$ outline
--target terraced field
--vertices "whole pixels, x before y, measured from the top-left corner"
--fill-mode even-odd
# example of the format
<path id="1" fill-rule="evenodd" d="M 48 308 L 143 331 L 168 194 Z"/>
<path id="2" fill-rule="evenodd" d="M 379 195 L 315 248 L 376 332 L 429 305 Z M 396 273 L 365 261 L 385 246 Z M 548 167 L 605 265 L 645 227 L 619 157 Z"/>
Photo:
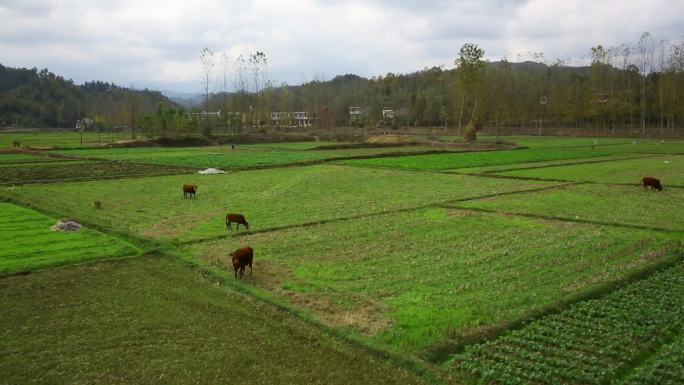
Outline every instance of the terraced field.
<path id="1" fill-rule="evenodd" d="M 65 150 L 52 152 L 63 155 L 89 157 L 111 160 L 117 160 L 168 165 L 191 166 L 201 168 L 213 167 L 225 169 L 246 168 L 319 161 L 327 159 L 372 156 L 383 154 L 422 152 L 435 150 L 435 148 L 414 146 L 400 147 L 348 149 L 338 150 L 305 150 L 305 147 L 297 146 L 293 149 L 280 149 L 238 145 L 234 151 L 230 146 L 185 148 L 123 148 L 101 149 Z"/>
<path id="2" fill-rule="evenodd" d="M 573 221 L 586 221 L 611 225 L 638 226 L 684 232 L 684 218 L 681 214 L 684 210 L 684 189 L 678 188 L 665 189 L 661 192 L 644 191 L 640 185 L 623 186 L 592 184 L 581 184 L 550 190 L 518 194 L 514 196 L 500 196 L 456 203 L 454 207 L 477 209 L 510 214 L 529 215 Z"/>
<path id="3" fill-rule="evenodd" d="M 567 384 L 644 383 L 653 384 L 680 383 L 675 380 L 684 378 L 684 367 L 677 365 L 668 366 L 671 371 L 663 370 L 670 363 L 676 363 L 682 355 L 664 356 L 670 350 L 678 351 L 678 341 L 665 347 L 655 359 L 632 373 L 631 369 L 647 355 L 658 351 L 659 347 L 679 335 L 684 327 L 684 263 L 643 280 L 629 285 L 602 298 L 579 303 L 558 314 L 542 318 L 491 342 L 468 348 L 466 353 L 455 357 L 452 364 L 454 368 L 473 373 L 490 383 L 503 384 Z"/>
<path id="4" fill-rule="evenodd" d="M 3 246 L 0 250 L 0 274 L 11 273 L 99 259 L 139 255 L 140 250 L 134 246 L 124 241 L 84 227 L 79 232 L 53 232 L 50 228 L 57 220 L 33 211 L 7 203 L 0 202 L 0 242 Z"/>
<path id="5" fill-rule="evenodd" d="M 301 162 L 425 149 L 417 147 L 319 150 L 311 142 L 230 147 L 85 149 L 60 151 L 78 158 L 45 161 L 23 154 L 0 155 L 0 197 L 26 208 L 0 202 L 0 246 L 0 274 L 0 308 L 15 310 L 0 313 L 0 371 L 10 383 L 392 383 L 583 384 L 678 383 L 684 376 L 682 348 L 684 281 L 684 203 L 682 143 L 639 142 L 618 138 L 519 138 L 529 149 L 398 156 L 303 166 Z M 230 251 L 247 244 L 255 249 L 254 273 L 236 280 L 229 259 Z M 48 231 L 57 217 L 71 217 L 127 240 L 90 230 L 66 234 Z M 249 230 L 227 231 L 224 221 L 226 212 L 243 212 L 250 223 Z M 20 277 L 11 273 L 140 254 L 137 258 L 45 270 Z M 646 174 L 662 178 L 666 188 L 661 192 L 645 191 L 635 183 Z M 196 169 L 212 166 L 234 171 L 219 175 L 198 175 Z M 199 185 L 196 198 L 184 198 L 180 187 L 187 182 Z M 225 364 L 243 356 L 240 370 Z"/>
<path id="6" fill-rule="evenodd" d="M 121 231 L 158 239 L 197 239 L 227 235 L 224 216 L 228 211 L 244 213 L 251 224 L 250 231 L 265 231 L 284 227 L 399 210 L 479 196 L 554 186 L 554 182 L 513 181 L 445 174 L 441 175 L 395 170 L 379 170 L 328 165 L 253 171 L 215 175 L 188 175 L 42 185 L 27 185 L 5 192 L 10 196 L 27 204 L 47 208 L 83 220 Z M 199 184 L 197 199 L 183 199 L 181 186 L 186 183 Z M 93 201 L 103 201 L 104 210 L 93 209 Z"/>
<path id="7" fill-rule="evenodd" d="M 424 380 L 361 348 L 331 337 L 319 329 L 270 305 L 240 294 L 199 271 L 172 260 L 153 257 L 142 257 L 3 278 L 0 282 L 0 369 L 2 384 L 48 383 L 53 384 L 278 384 L 426 384 Z"/>
<path id="8" fill-rule="evenodd" d="M 666 186 L 675 186 L 684 187 L 684 155 L 663 155 L 644 158 L 614 161 L 591 164 L 561 166 L 516 170 L 496 173 L 500 175 L 567 180 L 571 181 L 587 181 L 605 183 L 616 183 L 639 184 L 644 176 L 655 176 Z"/>
<path id="9" fill-rule="evenodd" d="M 148 164 L 142 164 L 123 162 L 97 161 L 62 160 L 51 158 L 45 158 L 54 160 L 51 161 L 11 163 L 7 164 L 0 163 L 0 185 L 8 185 L 30 183 L 48 183 L 62 181 L 76 181 L 110 179 L 128 178 L 155 175 L 166 175 L 185 174 L 194 172 L 194 170 L 183 167 Z"/>
<path id="10" fill-rule="evenodd" d="M 473 330 L 492 328 L 522 318 L 539 309 L 621 278 L 670 255 L 672 245 L 667 236 L 648 231 L 621 229 L 435 208 L 365 218 L 192 244 L 179 255 L 190 255 L 231 272 L 228 252 L 244 245 L 250 245 L 258 252 L 259 260 L 254 273 L 247 281 L 299 307 L 304 307 L 326 322 L 366 336 L 382 348 L 419 354 L 453 339 L 455 343 Z"/>

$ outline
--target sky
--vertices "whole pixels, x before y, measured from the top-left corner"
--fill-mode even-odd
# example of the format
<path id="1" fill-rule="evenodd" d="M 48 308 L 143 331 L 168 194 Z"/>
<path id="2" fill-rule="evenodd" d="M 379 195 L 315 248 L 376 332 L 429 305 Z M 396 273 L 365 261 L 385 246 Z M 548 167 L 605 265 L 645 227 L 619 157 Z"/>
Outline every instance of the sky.
<path id="1" fill-rule="evenodd" d="M 337 75 L 351 73 L 367 77 L 396 73 L 407 73 L 434 66 L 451 68 L 461 46 L 467 42 L 479 45 L 489 60 L 526 58 L 532 52 L 543 52 L 545 59 L 587 57 L 593 45 L 616 46 L 624 43 L 635 45 L 644 31 L 649 31 L 655 40 L 679 41 L 684 38 L 684 0 L 621 1 L 499 0 L 434 1 L 386 0 L 353 1 L 341 0 L 195 0 L 119 0 L 97 1 L 73 0 L 0 0 L 0 64 L 13 67 L 44 68 L 79 83 L 92 80 L 106 81 L 129 87 L 158 89 L 170 93 L 200 93 L 202 69 L 199 56 L 204 47 L 216 53 L 215 76 L 222 75 L 224 66 L 230 73 L 238 56 L 263 51 L 267 58 L 267 77 L 275 84 L 299 84 L 314 79 L 330 79 Z M 221 57 L 225 54 L 228 60 L 223 66 Z"/>

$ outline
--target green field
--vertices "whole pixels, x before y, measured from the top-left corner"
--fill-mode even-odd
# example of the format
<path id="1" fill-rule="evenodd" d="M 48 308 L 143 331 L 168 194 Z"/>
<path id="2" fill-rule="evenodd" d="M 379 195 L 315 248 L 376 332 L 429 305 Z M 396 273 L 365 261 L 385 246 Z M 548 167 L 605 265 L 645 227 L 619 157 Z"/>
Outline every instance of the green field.
<path id="1" fill-rule="evenodd" d="M 153 257 L 144 257 L 5 278 L 0 280 L 0 369 L 3 384 L 224 384 L 422 384 L 420 379 L 366 351 L 330 337 L 318 329 L 267 304 L 237 293 L 199 272 L 175 262 Z"/>
<path id="2" fill-rule="evenodd" d="M 0 153 L 0 165 L 5 164 L 17 163 L 32 162 L 54 161 L 55 159 L 53 158 L 36 155 L 29 154 L 25 153 Z"/>
<path id="3" fill-rule="evenodd" d="M 456 207 L 483 209 L 512 214 L 530 214 L 570 220 L 583 220 L 610 224 L 643 226 L 671 230 L 684 231 L 684 189 L 665 189 L 661 192 L 644 191 L 641 186 L 613 186 L 587 184 L 564 187 L 552 190 L 489 198 L 458 203 Z"/>
<path id="4" fill-rule="evenodd" d="M 664 186 L 673 185 L 684 187 L 684 155 L 666 155 L 639 159 L 623 160 L 592 164 L 547 167 L 503 172 L 497 174 L 502 175 L 566 180 L 571 181 L 588 181 L 606 183 L 623 183 L 640 184 L 643 177 L 648 176 L 657 177 Z"/>
<path id="5" fill-rule="evenodd" d="M 585 158 L 602 157 L 621 154 L 646 153 L 651 150 L 650 145 L 618 145 L 597 147 L 557 148 L 537 148 L 510 150 L 488 151 L 442 154 L 419 155 L 399 157 L 370 159 L 352 160 L 343 161 L 344 164 L 365 166 L 420 170 L 437 170 L 458 169 L 474 167 L 495 166 L 523 163 Z"/>
<path id="6" fill-rule="evenodd" d="M 201 168 L 213 167 L 225 169 L 257 167 L 263 166 L 318 161 L 326 159 L 372 156 L 380 154 L 420 152 L 434 150 L 433 148 L 413 146 L 405 147 L 367 148 L 335 150 L 306 150 L 296 149 L 284 150 L 269 148 L 237 146 L 233 151 L 230 146 L 221 146 L 219 147 L 172 148 L 149 147 L 145 148 L 80 149 L 76 150 L 62 150 L 53 152 L 64 155 L 88 157 L 111 160 L 118 160 L 168 165 L 191 166 Z"/>
<path id="7" fill-rule="evenodd" d="M 62 181 L 74 181 L 127 178 L 155 175 L 187 174 L 193 171 L 183 167 L 148 164 L 129 163 L 125 162 L 95 161 L 63 160 L 48 158 L 54 161 L 34 163 L 29 162 L 6 164 L 0 164 L 0 185 L 31 183 L 48 183 Z"/>
<path id="8" fill-rule="evenodd" d="M 76 232 L 53 232 L 50 228 L 57 220 L 34 211 L 6 203 L 0 202 L 0 242 L 3 246 L 0 250 L 0 274 L 12 273 L 98 259 L 138 255 L 140 251 L 134 246 L 126 242 L 87 228 L 83 228 Z"/>
<path id="9" fill-rule="evenodd" d="M 37 131 L 35 132 L 0 132 L 0 148 L 9 147 L 13 147 L 13 141 L 19 141 L 22 147 L 51 148 L 52 147 L 69 148 L 85 146 L 96 146 L 118 140 L 130 139 L 130 135 L 124 133 L 106 134 L 100 134 L 93 132 L 83 132 L 83 142 L 81 145 L 81 136 L 79 132 L 61 131 L 63 132 L 47 131 L 43 132 Z"/>
<path id="10" fill-rule="evenodd" d="M 299 150 L 308 150 L 324 146 L 341 145 L 350 144 L 345 142 L 314 141 L 308 142 L 295 142 L 273 143 L 240 144 L 236 145 L 239 148 L 247 147 L 248 148 L 269 148 L 276 149 Z"/>
<path id="11" fill-rule="evenodd" d="M 485 195 L 552 186 L 557 183 L 545 182 L 513 181 L 445 174 L 441 175 L 395 170 L 382 170 L 327 165 L 295 168 L 263 170 L 215 175 L 186 175 L 43 185 L 27 185 L 5 192 L 9 196 L 28 204 L 59 212 L 75 218 L 117 230 L 159 239 L 194 239 L 226 235 L 225 216 L 227 212 L 243 213 L 251 224 L 250 231 L 259 231 L 314 222 L 399 210 Z M 185 182 L 199 185 L 196 199 L 183 199 L 182 186 Z M 103 201 L 104 210 L 93 209 L 93 201 Z"/>
<path id="12" fill-rule="evenodd" d="M 325 322 L 351 329 L 390 349 L 415 352 L 470 334 L 470 330 L 484 329 L 521 318 L 532 312 L 642 268 L 669 254 L 672 244 L 666 236 L 647 231 L 606 228 L 590 225 L 433 208 L 397 214 L 391 214 L 237 238 L 194 244 L 182 255 L 190 254 L 224 268 L 230 273 L 228 252 L 243 245 L 250 245 L 257 251 L 260 264 L 248 282 L 309 310 Z"/>
<path id="13" fill-rule="evenodd" d="M 530 148 L 402 156 L 435 148 L 417 146 L 326 150 L 316 149 L 313 142 L 174 148 L 157 147 L 56 150 L 74 159 L 52 159 L 23 154 L 0 154 L 0 246 L 0 310 L 0 340 L 0 383 L 138 384 L 143 383 L 419 383 L 426 380 L 437 384 L 676 384 L 684 376 L 683 331 L 684 245 L 684 143 L 607 138 L 506 137 Z M 247 244 L 255 249 L 254 273 L 235 280 L 228 254 Z M 61 217 L 74 218 L 87 226 L 78 233 L 53 233 L 48 228 Z M 245 214 L 251 228 L 228 231 L 223 220 L 228 212 Z M 645 191 L 638 183 L 645 175 L 659 177 L 666 188 L 661 192 Z M 182 184 L 198 184 L 196 198 L 183 198 Z M 198 168 L 219 167 L 231 172 L 218 175 L 199 175 Z M 341 161 L 341 157 L 376 157 Z M 12 273 L 42 270 L 25 276 Z"/>
<path id="14" fill-rule="evenodd" d="M 613 383 L 636 384 L 680 384 L 684 376 L 684 368 L 682 364 L 681 339 L 656 356 L 653 362 L 647 362 L 630 375 L 630 369 L 671 339 L 677 336 L 684 327 L 684 263 L 675 267 L 625 287 L 597 300 L 586 301 L 572 306 L 559 314 L 545 317 L 494 341 L 469 348 L 466 354 L 455 356 L 453 367 L 476 374 L 488 383 L 505 384 L 602 384 Z M 664 354 L 673 350 L 679 354 L 672 356 Z"/>

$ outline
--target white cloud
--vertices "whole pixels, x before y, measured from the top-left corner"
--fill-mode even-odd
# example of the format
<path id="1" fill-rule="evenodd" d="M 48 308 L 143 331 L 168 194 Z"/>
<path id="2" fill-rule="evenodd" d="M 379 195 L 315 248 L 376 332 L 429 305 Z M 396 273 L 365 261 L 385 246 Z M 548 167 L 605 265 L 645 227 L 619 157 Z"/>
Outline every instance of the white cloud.
<path id="1" fill-rule="evenodd" d="M 28 0 L 6 0 L 0 6 L 0 61 L 3 65 L 47 68 L 77 82 L 96 79 L 120 84 L 184 91 L 198 91 L 200 74 L 199 52 L 206 46 L 217 52 L 227 52 L 232 58 L 258 50 L 266 52 L 269 64 L 268 73 L 273 80 L 297 83 L 319 74 L 330 77 L 347 72 L 370 76 L 393 72 L 408 72 L 434 65 L 451 66 L 463 42 L 479 43 L 490 59 L 525 51 L 544 51 L 549 59 L 558 56 L 581 56 L 596 44 L 611 45 L 636 42 L 641 32 L 648 29 L 656 38 L 680 39 L 684 33 L 679 21 L 684 15 L 684 4 L 680 1 L 654 0 L 647 5 L 614 0 L 600 2 L 535 0 L 525 1 L 467 1 L 314 0 L 190 1 L 170 0 L 117 0 L 104 3 L 81 0 L 42 1 Z"/>

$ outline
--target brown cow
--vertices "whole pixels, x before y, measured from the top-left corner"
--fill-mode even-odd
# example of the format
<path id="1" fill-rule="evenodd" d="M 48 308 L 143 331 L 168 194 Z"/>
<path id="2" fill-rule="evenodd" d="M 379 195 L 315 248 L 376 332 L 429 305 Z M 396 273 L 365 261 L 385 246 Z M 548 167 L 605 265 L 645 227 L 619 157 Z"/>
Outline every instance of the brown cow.
<path id="1" fill-rule="evenodd" d="M 191 196 L 194 198 L 195 198 L 198 186 L 197 185 L 185 184 L 183 186 L 183 190 L 184 198 Z"/>
<path id="2" fill-rule="evenodd" d="M 238 270 L 239 272 L 240 278 L 243 278 L 245 269 L 245 265 L 250 267 L 250 274 L 254 273 L 252 269 L 253 255 L 253 249 L 248 246 L 236 250 L 230 254 L 235 273 L 235 278 L 238 278 Z"/>
<path id="3" fill-rule="evenodd" d="M 237 223 L 236 231 L 237 230 L 239 230 L 239 225 L 242 224 L 247 229 L 249 229 L 249 225 L 245 218 L 242 214 L 236 214 L 228 213 L 226 216 L 226 225 L 228 229 L 232 230 L 231 223 Z"/>
<path id="4" fill-rule="evenodd" d="M 644 177 L 642 180 L 643 188 L 645 189 L 649 186 L 652 192 L 655 189 L 659 190 L 657 191 L 662 191 L 662 186 L 659 180 L 655 178 L 651 177 Z"/>

